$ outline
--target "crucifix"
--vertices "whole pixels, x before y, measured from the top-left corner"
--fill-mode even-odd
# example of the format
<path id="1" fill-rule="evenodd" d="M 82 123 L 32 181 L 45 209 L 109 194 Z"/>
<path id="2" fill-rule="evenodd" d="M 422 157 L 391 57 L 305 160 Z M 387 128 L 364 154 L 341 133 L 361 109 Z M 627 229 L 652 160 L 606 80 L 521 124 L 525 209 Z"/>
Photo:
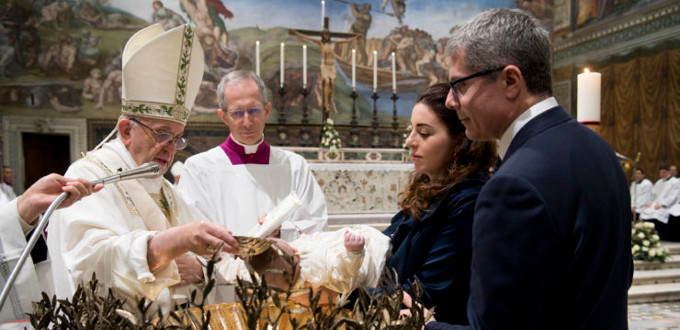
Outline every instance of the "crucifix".
<path id="1" fill-rule="evenodd" d="M 335 50 L 335 45 L 338 44 L 348 43 L 362 36 L 358 34 L 338 32 L 331 32 L 329 29 L 329 18 L 324 16 L 324 28 L 320 31 L 297 29 L 289 29 L 289 33 L 297 36 L 305 40 L 313 42 L 319 45 L 321 49 L 321 60 L 320 69 L 322 81 L 323 97 L 322 103 L 323 113 L 323 123 L 325 123 L 331 110 L 337 113 L 334 101 L 334 82 L 336 77 Z M 338 41 L 333 40 L 330 38 L 343 39 Z"/>

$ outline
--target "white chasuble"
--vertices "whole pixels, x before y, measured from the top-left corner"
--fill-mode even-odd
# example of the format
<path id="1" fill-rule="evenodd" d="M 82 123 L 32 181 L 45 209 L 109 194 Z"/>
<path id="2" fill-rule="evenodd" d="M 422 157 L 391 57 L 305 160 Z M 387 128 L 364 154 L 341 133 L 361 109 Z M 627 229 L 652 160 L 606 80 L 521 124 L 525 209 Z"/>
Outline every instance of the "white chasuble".
<path id="1" fill-rule="evenodd" d="M 176 264 L 171 262 L 152 273 L 148 267 L 147 254 L 147 242 L 156 233 L 192 220 L 191 214 L 186 205 L 175 193 L 171 184 L 162 177 L 121 181 L 107 184 L 103 190 L 86 197 L 70 207 L 57 211 L 48 228 L 48 247 L 52 260 L 55 291 L 59 298 L 71 297 L 77 284 L 88 282 L 94 272 L 105 288 L 112 288 L 126 296 L 129 303 L 135 303 L 135 297 L 145 297 L 155 301 L 164 308 L 170 307 L 173 298 L 181 299 L 188 296 L 190 287 L 169 287 L 179 282 L 180 278 Z M 90 153 L 87 157 L 72 164 L 66 173 L 66 177 L 92 180 L 137 167 L 135 162 L 120 140 L 117 139 L 104 145 L 102 149 Z M 165 200 L 165 204 L 153 199 L 151 195 L 162 196 Z M 164 205 L 170 218 L 166 217 L 160 205 Z"/>

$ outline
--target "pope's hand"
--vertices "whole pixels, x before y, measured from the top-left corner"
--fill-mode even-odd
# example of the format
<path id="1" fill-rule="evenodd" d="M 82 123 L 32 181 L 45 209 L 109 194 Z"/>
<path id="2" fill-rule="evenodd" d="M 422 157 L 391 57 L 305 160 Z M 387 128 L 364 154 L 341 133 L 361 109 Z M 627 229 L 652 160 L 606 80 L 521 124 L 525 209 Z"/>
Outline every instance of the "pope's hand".
<path id="1" fill-rule="evenodd" d="M 200 255 L 212 255 L 222 243 L 223 246 L 222 251 L 232 253 L 236 253 L 238 248 L 238 242 L 224 226 L 204 220 L 199 220 L 179 226 L 174 227 L 159 233 L 154 236 L 148 241 L 147 252 L 147 260 L 150 270 L 154 271 L 183 254 L 190 251 Z"/>
<path id="2" fill-rule="evenodd" d="M 180 286 L 195 283 L 199 283 L 203 277 L 203 270 L 202 266 L 198 261 L 195 256 L 188 254 L 182 254 L 174 260 L 177 266 L 180 277 L 180 282 L 174 286 Z"/>
<path id="3" fill-rule="evenodd" d="M 199 220 L 177 227 L 182 229 L 181 231 L 184 237 L 186 249 L 200 255 L 212 255 L 222 243 L 223 245 L 222 251 L 235 254 L 238 248 L 238 241 L 232 235 L 231 231 L 227 230 L 224 226 L 204 220 Z"/>

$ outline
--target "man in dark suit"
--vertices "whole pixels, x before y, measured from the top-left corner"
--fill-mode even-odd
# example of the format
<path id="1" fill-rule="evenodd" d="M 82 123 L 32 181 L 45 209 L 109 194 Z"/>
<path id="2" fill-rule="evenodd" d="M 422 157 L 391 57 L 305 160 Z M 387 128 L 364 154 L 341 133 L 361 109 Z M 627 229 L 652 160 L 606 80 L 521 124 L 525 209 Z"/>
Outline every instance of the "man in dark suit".
<path id="1" fill-rule="evenodd" d="M 466 129 L 466 135 L 473 140 L 498 140 L 501 163 L 494 176 L 480 191 L 473 221 L 471 291 L 468 303 L 468 317 L 472 329 L 627 329 L 627 291 L 632 281 L 631 222 L 630 198 L 625 177 L 612 149 L 602 138 L 570 117 L 552 96 L 550 36 L 529 14 L 516 10 L 494 9 L 480 14 L 456 32 L 449 42 L 451 90 L 446 105 L 455 110 Z M 426 328 L 467 328 L 433 322 Z"/>

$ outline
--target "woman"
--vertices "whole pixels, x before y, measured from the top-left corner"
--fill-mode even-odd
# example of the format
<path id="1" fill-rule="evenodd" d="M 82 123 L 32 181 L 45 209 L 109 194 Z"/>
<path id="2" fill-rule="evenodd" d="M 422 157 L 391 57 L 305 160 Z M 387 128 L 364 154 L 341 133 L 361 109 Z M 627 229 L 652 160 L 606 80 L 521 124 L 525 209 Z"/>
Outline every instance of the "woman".
<path id="1" fill-rule="evenodd" d="M 393 217 L 391 224 L 383 233 L 391 237 L 393 246 L 388 267 L 396 270 L 400 284 L 406 289 L 417 279 L 422 285 L 424 291 L 421 301 L 427 309 L 436 306 L 435 315 L 438 321 L 457 324 L 467 324 L 466 307 L 469 292 L 472 226 L 474 208 L 477 195 L 488 176 L 488 171 L 495 161 L 495 142 L 472 142 L 465 137 L 465 128 L 458 119 L 455 111 L 445 108 L 445 101 L 450 88 L 448 84 L 437 84 L 428 88 L 419 95 L 412 112 L 411 120 L 412 130 L 405 143 L 410 148 L 415 172 L 409 185 L 400 197 L 401 211 Z"/>

